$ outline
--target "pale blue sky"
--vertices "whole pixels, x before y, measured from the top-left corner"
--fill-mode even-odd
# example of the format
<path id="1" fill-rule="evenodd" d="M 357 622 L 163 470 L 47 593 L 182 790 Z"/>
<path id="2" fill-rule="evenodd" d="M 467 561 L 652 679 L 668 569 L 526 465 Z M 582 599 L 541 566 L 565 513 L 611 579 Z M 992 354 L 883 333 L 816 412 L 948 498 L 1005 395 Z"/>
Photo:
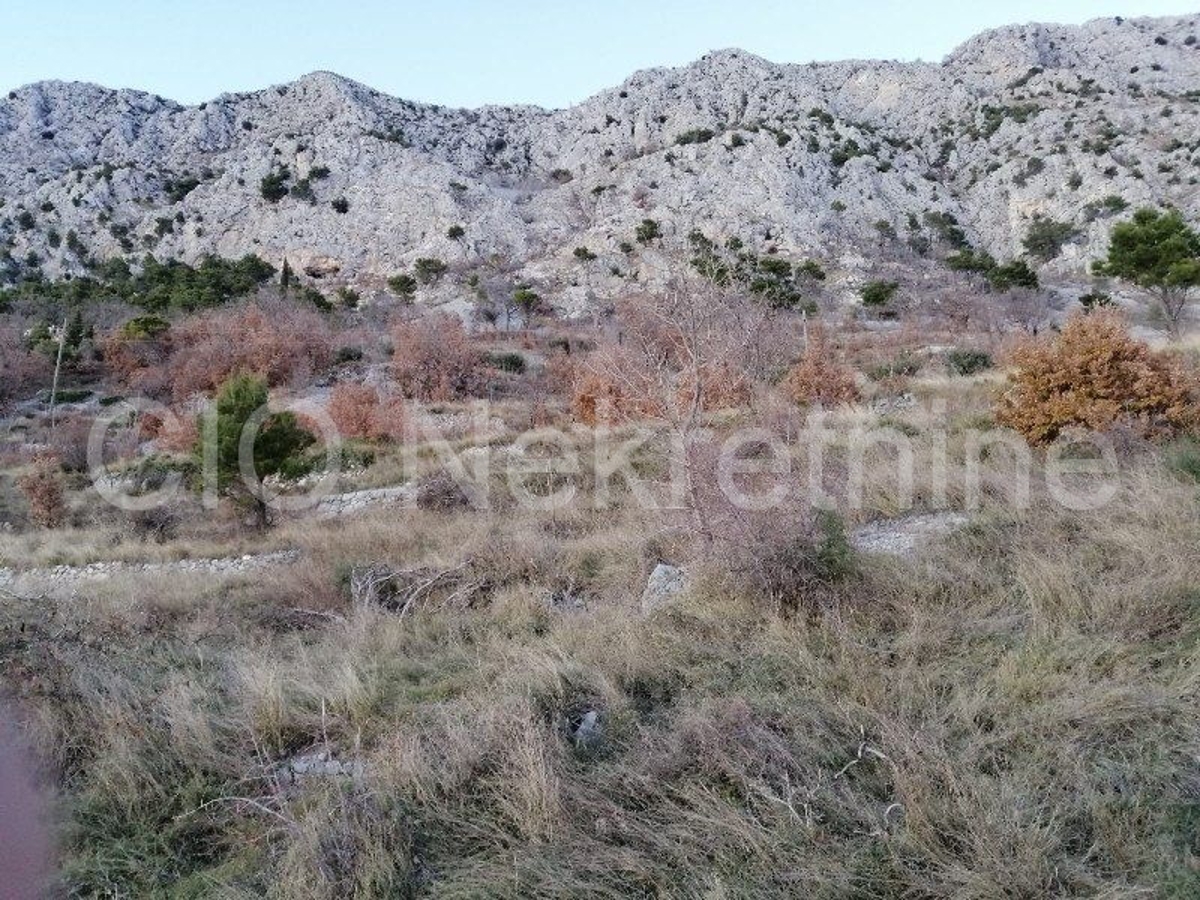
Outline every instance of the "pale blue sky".
<path id="1" fill-rule="evenodd" d="M 549 106 L 571 105 L 647 66 L 684 64 L 711 49 L 737 46 L 781 63 L 850 58 L 939 59 L 964 39 L 984 28 L 1026 21 L 1081 22 L 1094 17 L 1197 13 L 1198 0 L 1006 0 L 1000 3 L 977 0 L 689 0 L 601 0 L 587 4 L 540 0 L 429 2 L 263 0 L 191 2 L 183 0 L 0 0 L 0 85 L 4 90 L 46 78 L 93 81 L 112 87 L 136 87 L 192 104 L 224 92 L 256 89 L 320 69 L 334 70 L 396 96 L 457 106 L 526 102 Z"/>

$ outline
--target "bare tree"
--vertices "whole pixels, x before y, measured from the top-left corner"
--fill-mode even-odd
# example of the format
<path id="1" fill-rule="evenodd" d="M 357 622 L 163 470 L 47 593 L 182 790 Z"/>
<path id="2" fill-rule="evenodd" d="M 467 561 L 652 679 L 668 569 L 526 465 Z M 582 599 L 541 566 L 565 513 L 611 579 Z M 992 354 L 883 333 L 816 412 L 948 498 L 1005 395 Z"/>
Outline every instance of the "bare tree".
<path id="1" fill-rule="evenodd" d="M 718 408 L 746 405 L 751 398 L 751 382 L 746 365 L 766 336 L 770 313 L 746 298 L 706 280 L 675 280 L 659 293 L 626 299 L 618 305 L 620 335 L 582 363 L 576 386 L 577 408 L 581 391 L 592 391 L 588 400 L 593 419 L 610 421 L 637 420 L 660 423 L 672 436 L 680 456 L 684 486 L 697 533 L 709 544 L 713 536 L 701 497 L 696 459 L 708 412 Z"/>

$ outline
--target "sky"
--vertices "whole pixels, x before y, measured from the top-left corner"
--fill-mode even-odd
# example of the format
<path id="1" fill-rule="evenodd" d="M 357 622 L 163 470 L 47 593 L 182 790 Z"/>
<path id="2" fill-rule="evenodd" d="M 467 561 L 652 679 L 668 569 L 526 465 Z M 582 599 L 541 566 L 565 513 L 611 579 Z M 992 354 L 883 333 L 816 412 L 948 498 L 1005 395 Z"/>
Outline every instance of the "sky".
<path id="1" fill-rule="evenodd" d="M 1005 0 L 998 2 L 927 0 L 594 0 L 590 3 L 543 0 L 413 2 L 284 0 L 174 0 L 0 0 L 0 86 L 4 91 L 38 80 L 55 78 L 142 89 L 185 103 L 199 103 L 223 92 L 253 90 L 289 81 L 314 70 L 331 70 L 399 97 L 453 106 L 526 103 L 558 108 L 576 103 L 645 67 L 686 64 L 712 49 L 738 47 L 777 62 L 871 58 L 936 61 L 973 34 L 990 27 L 1033 21 L 1080 22 L 1102 16 L 1178 15 L 1197 12 L 1197 0 Z"/>

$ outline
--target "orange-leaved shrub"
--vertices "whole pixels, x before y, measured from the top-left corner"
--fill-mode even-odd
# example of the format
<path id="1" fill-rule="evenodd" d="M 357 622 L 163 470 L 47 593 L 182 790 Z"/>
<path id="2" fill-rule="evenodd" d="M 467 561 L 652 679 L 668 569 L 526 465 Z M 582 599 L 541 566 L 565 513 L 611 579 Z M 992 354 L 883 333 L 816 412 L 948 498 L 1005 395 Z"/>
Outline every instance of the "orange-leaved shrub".
<path id="1" fill-rule="evenodd" d="M 119 380 L 134 393 L 160 398 L 170 394 L 166 365 L 171 352 L 170 325 L 165 319 L 155 315 L 142 315 L 126 321 L 119 327 L 102 337 L 100 347 L 104 363 L 110 374 Z"/>
<path id="2" fill-rule="evenodd" d="M 235 373 L 253 374 L 266 380 L 269 385 L 303 381 L 331 365 L 334 357 L 332 336 L 327 321 L 319 313 L 282 300 L 270 300 L 209 311 L 172 325 L 170 336 L 173 351 L 167 367 L 172 395 L 178 402 L 198 393 L 212 393 Z"/>
<path id="3" fill-rule="evenodd" d="M 160 451 L 174 453 L 190 453 L 196 446 L 200 438 L 199 424 L 196 416 L 190 415 L 183 411 L 175 411 L 174 415 L 162 416 L 150 415 L 143 417 L 148 434 L 155 439 L 157 447 Z"/>
<path id="4" fill-rule="evenodd" d="M 457 400 L 480 395 L 487 385 L 487 376 L 483 354 L 472 343 L 460 319 L 446 314 L 397 323 L 392 330 L 393 353 L 392 372 L 401 392 L 407 397 L 427 401 Z"/>
<path id="5" fill-rule="evenodd" d="M 995 407 L 995 421 L 1019 432 L 1033 445 L 1046 445 L 1070 428 L 1102 431 L 1117 426 L 1127 427 L 1147 438 L 1161 437 L 1196 426 L 1200 419 L 1200 392 L 1195 374 L 1169 353 L 1157 351 L 1130 336 L 1120 313 L 1101 311 L 1071 317 L 1060 334 L 1022 341 L 1009 354 L 1015 368 Z"/>
<path id="6" fill-rule="evenodd" d="M 752 399 L 752 380 L 773 345 L 769 315 L 737 293 L 706 281 L 679 279 L 650 294 L 624 297 L 616 305 L 618 331 L 596 351 L 576 363 L 571 390 L 573 412 L 578 420 L 589 423 L 653 419 L 684 435 L 695 433 L 707 413 L 744 406 Z"/>
<path id="7" fill-rule="evenodd" d="M 31 470 L 17 479 L 17 485 L 27 504 L 30 518 L 34 523 L 44 528 L 56 528 L 64 522 L 66 515 L 66 508 L 64 500 L 61 473 L 57 460 L 50 456 L 43 455 L 35 459 Z"/>
<path id="8" fill-rule="evenodd" d="M 367 385 L 351 383 L 340 383 L 332 389 L 327 408 L 328 414 L 342 437 L 375 440 L 388 438 L 397 439 L 402 436 L 404 425 L 404 410 L 401 401 L 397 398 L 382 396 L 378 389 Z"/>
<path id="9" fill-rule="evenodd" d="M 21 332 L 15 327 L 2 327 L 0 331 L 0 409 L 4 408 L 9 402 L 26 398 L 40 387 L 49 385 L 51 374 L 51 364 L 44 356 L 29 351 Z"/>
<path id="10" fill-rule="evenodd" d="M 799 406 L 819 404 L 823 406 L 834 406 L 856 403 L 861 397 L 854 370 L 838 361 L 835 352 L 820 329 L 813 327 L 805 352 L 800 361 L 787 373 L 780 386 L 786 396 Z"/>
<path id="11" fill-rule="evenodd" d="M 596 352 L 575 368 L 570 387 L 572 413 L 577 420 L 587 425 L 606 424 L 661 418 L 669 412 L 668 406 L 679 412 L 694 404 L 700 413 L 744 407 L 751 400 L 752 386 L 745 374 L 727 363 L 716 363 L 674 373 L 672 378 L 664 381 L 661 370 L 646 364 L 644 357 L 626 352 L 622 347 L 609 347 Z"/>
<path id="12" fill-rule="evenodd" d="M 570 387 L 571 407 L 572 413 L 577 420 L 590 426 L 657 417 L 661 412 L 661 400 L 653 395 L 650 386 L 640 379 L 627 354 L 611 348 L 593 353 L 586 362 L 575 367 Z"/>

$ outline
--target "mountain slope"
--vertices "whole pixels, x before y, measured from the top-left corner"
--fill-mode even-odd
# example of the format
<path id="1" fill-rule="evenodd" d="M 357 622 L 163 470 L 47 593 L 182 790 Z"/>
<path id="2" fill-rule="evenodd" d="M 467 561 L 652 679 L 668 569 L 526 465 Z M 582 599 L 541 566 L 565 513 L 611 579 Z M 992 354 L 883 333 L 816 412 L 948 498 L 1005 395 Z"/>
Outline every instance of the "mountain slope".
<path id="1" fill-rule="evenodd" d="M 288 85 L 184 107 L 154 95 L 49 81 L 14 90 L 0 104 L 0 245 L 8 246 L 10 278 L 37 261 L 49 276 L 80 271 L 81 257 L 239 255 L 249 251 L 331 280 L 378 281 L 420 257 L 435 256 L 464 267 L 506 265 L 588 297 L 616 295 L 634 271 L 651 280 L 663 259 L 655 246 L 633 255 L 621 249 L 645 217 L 660 222 L 665 250 L 680 249 L 693 228 L 787 255 L 860 259 L 862 254 L 928 252 L 953 216 L 973 244 L 1001 258 L 1017 255 L 1036 215 L 1072 225 L 1079 233 L 1050 265 L 1065 273 L 1080 272 L 1104 239 L 1119 204 L 1172 203 L 1191 215 L 1200 214 L 1200 17 L 1098 21 L 1080 27 L 1037 25 L 1001 29 L 970 40 L 939 65 L 878 62 L 778 65 L 737 50 L 715 51 L 683 69 L 648 69 L 568 110 L 509 107 L 456 110 L 402 101 L 330 73 L 314 73 Z M 263 178 L 275 179 L 289 193 L 273 202 L 263 197 Z M 600 258 L 583 264 L 571 252 L 582 245 Z"/>

